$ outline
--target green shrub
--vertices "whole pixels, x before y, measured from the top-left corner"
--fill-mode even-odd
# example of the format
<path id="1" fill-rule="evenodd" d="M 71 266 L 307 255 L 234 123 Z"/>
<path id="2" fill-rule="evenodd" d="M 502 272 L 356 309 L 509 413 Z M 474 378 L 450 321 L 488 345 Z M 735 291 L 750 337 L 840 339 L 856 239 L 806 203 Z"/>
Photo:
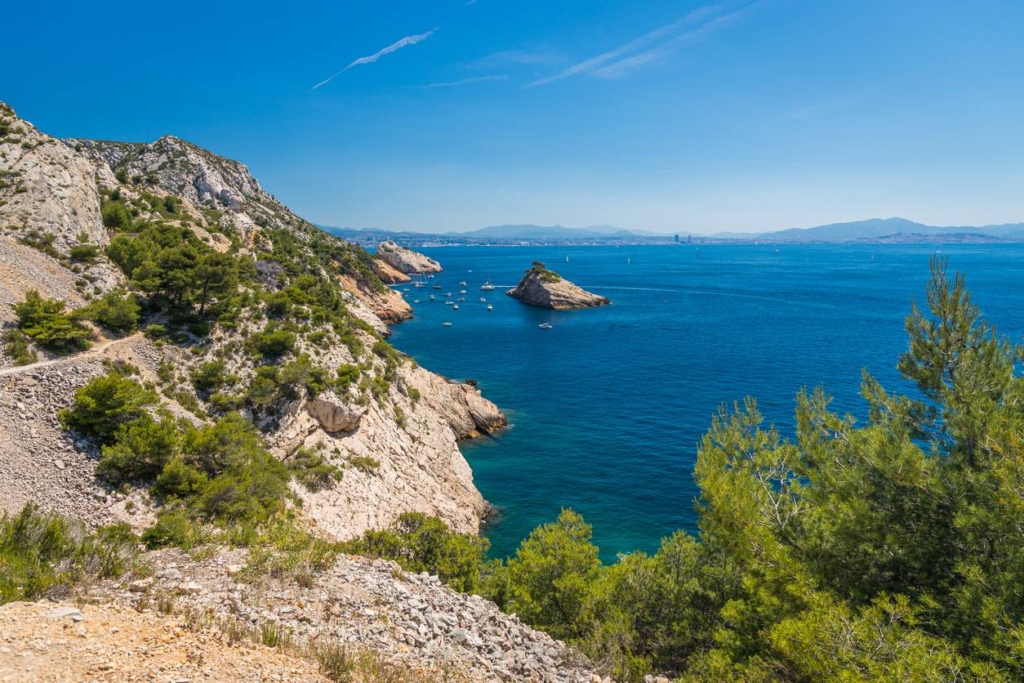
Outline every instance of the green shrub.
<path id="1" fill-rule="evenodd" d="M 352 386 L 358 383 L 362 373 L 361 369 L 357 365 L 345 364 L 339 367 L 337 371 L 337 377 L 335 385 L 339 390 L 343 392 Z"/>
<path id="2" fill-rule="evenodd" d="M 293 351 L 296 341 L 296 334 L 282 330 L 273 330 L 256 333 L 247 342 L 250 348 L 257 354 L 264 358 L 275 359 Z"/>
<path id="3" fill-rule="evenodd" d="M 102 528 L 90 534 L 82 523 L 62 518 L 56 515 L 41 513 L 35 504 L 29 503 L 14 516 L 6 512 L 0 520 L 0 604 L 18 600 L 36 600 L 49 596 L 61 596 L 71 587 L 87 578 L 111 578 L 126 570 L 135 553 L 137 540 L 125 524 Z"/>
<path id="4" fill-rule="evenodd" d="M 91 344 L 91 336 L 88 330 L 65 313 L 65 304 L 61 301 L 46 299 L 36 290 L 29 290 L 23 301 L 13 305 L 13 309 L 17 318 L 19 329 L 38 343 L 42 347 L 58 353 L 67 353 L 88 348 Z"/>
<path id="5" fill-rule="evenodd" d="M 152 340 L 163 339 L 167 334 L 167 327 L 163 324 L 157 323 L 153 323 L 146 326 L 144 333 L 146 337 Z"/>
<path id="6" fill-rule="evenodd" d="M 180 457 L 174 457 L 167 461 L 151 489 L 152 493 L 160 500 L 166 501 L 174 499 L 186 501 L 202 493 L 208 481 L 206 474 L 186 462 Z"/>
<path id="7" fill-rule="evenodd" d="M 117 372 L 112 372 L 95 378 L 75 391 L 75 402 L 72 407 L 61 412 L 61 420 L 66 427 L 107 446 L 115 443 L 115 433 L 124 426 L 142 416 L 148 407 L 155 405 L 158 401 L 157 395 L 137 382 Z"/>
<path id="8" fill-rule="evenodd" d="M 91 244 L 79 244 L 71 247 L 69 251 L 70 258 L 73 262 L 82 263 L 89 265 L 94 264 L 100 253 L 99 247 Z"/>
<path id="9" fill-rule="evenodd" d="M 4 352 L 13 360 L 14 364 L 19 366 L 31 364 L 38 360 L 38 354 L 30 346 L 28 337 L 19 330 L 11 329 L 4 331 L 2 338 L 4 343 Z"/>
<path id="10" fill-rule="evenodd" d="M 293 477 L 309 491 L 314 492 L 322 490 L 331 486 L 342 479 L 342 470 L 326 461 L 324 457 L 304 448 L 300 448 L 287 462 L 287 466 Z"/>
<path id="11" fill-rule="evenodd" d="M 180 427 L 167 413 L 158 419 L 147 413 L 143 413 L 135 419 L 123 425 L 113 434 L 112 443 L 102 447 L 102 453 L 97 472 L 112 483 L 116 484 L 127 481 L 143 479 L 149 480 L 161 473 L 166 463 L 178 452 L 180 445 Z"/>
<path id="12" fill-rule="evenodd" d="M 148 548 L 153 549 L 165 547 L 178 547 L 188 550 L 209 542 L 209 535 L 200 523 L 193 520 L 185 510 L 178 508 L 172 508 L 161 512 L 153 526 L 144 531 L 141 538 Z"/>
<path id="13" fill-rule="evenodd" d="M 103 225 L 109 229 L 120 230 L 128 229 L 131 225 L 132 221 L 125 205 L 120 201 L 108 200 L 101 206 L 101 214 Z"/>
<path id="14" fill-rule="evenodd" d="M 111 291 L 90 304 L 83 312 L 86 317 L 108 330 L 119 333 L 125 333 L 133 331 L 138 325 L 140 312 L 140 308 L 134 296 L 125 292 Z"/>
<path id="15" fill-rule="evenodd" d="M 193 385 L 198 392 L 213 392 L 218 390 L 224 386 L 227 380 L 225 372 L 226 365 L 223 360 L 215 360 L 204 363 L 194 370 L 191 374 Z"/>
<path id="16" fill-rule="evenodd" d="M 344 545 L 351 552 L 394 560 L 406 570 L 416 572 L 424 571 L 436 575 L 443 581 L 457 591 L 470 592 L 477 590 L 488 544 L 487 540 L 474 535 L 453 533 L 440 519 L 417 513 L 403 513 L 393 530 L 367 532 L 359 539 Z"/>

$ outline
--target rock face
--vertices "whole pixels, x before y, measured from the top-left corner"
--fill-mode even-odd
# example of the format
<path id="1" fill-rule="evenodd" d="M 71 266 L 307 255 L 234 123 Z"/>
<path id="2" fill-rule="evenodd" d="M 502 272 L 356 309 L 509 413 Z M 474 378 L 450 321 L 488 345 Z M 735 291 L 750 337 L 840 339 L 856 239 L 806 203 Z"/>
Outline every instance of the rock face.
<path id="1" fill-rule="evenodd" d="M 544 267 L 543 263 L 535 262 L 533 266 L 527 270 L 520 282 L 515 288 L 509 290 L 505 293 L 529 305 L 559 310 L 568 310 L 607 305 L 611 303 L 609 299 L 588 292 Z"/>
<path id="2" fill-rule="evenodd" d="M 438 262 L 414 251 L 402 247 L 390 240 L 379 244 L 376 253 L 377 257 L 404 274 L 421 274 L 442 272 L 442 267 Z"/>

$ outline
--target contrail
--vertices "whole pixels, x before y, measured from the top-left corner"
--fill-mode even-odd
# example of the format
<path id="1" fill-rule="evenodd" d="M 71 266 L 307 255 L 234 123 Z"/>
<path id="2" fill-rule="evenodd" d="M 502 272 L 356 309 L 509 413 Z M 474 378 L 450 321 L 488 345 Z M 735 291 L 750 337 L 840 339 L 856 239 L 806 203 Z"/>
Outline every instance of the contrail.
<path id="1" fill-rule="evenodd" d="M 418 43 L 430 37 L 439 30 L 439 26 L 425 33 L 405 37 L 372 55 L 356 59 L 344 68 L 312 87 L 311 90 L 315 90 L 328 83 L 335 78 L 356 66 L 373 63 L 377 61 L 382 57 L 398 50 L 404 47 Z"/>
<path id="2" fill-rule="evenodd" d="M 508 81 L 507 75 L 491 75 L 489 76 L 475 77 L 456 81 L 436 83 L 419 86 L 419 89 L 429 89 L 453 87 L 476 83 L 500 81 Z"/>
<path id="3" fill-rule="evenodd" d="M 550 84 L 579 74 L 590 73 L 602 68 L 607 68 L 610 64 L 630 55 L 641 51 L 654 44 L 662 43 L 678 35 L 686 27 L 704 22 L 734 3 L 727 1 L 709 5 L 693 10 L 680 19 L 665 25 L 618 47 L 569 67 L 553 75 L 528 83 L 525 87 L 536 87 Z"/>

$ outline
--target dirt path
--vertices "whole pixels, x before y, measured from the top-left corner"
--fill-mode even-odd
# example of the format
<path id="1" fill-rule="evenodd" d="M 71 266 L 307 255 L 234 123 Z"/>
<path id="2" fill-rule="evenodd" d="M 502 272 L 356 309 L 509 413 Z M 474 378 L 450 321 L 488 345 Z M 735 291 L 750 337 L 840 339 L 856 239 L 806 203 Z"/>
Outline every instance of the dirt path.
<path id="1" fill-rule="evenodd" d="M 41 361 L 26 365 L 0 369 L 0 377 L 18 374 L 50 366 L 80 361 L 86 358 L 99 355 L 110 348 L 131 342 L 141 337 L 143 332 L 137 332 L 126 337 L 112 340 L 106 340 L 95 345 L 86 351 L 76 354 L 45 361 Z"/>
<path id="2" fill-rule="evenodd" d="M 192 630 L 181 618 L 161 615 L 148 609 L 141 612 L 119 605 L 84 606 L 79 609 L 65 603 L 11 603 L 0 607 L 0 681 L 44 683 L 62 683 L 68 681 L 125 682 L 255 681 L 289 681 L 315 683 L 329 683 L 314 664 L 277 650 L 245 642 L 233 643 L 217 630 Z"/>

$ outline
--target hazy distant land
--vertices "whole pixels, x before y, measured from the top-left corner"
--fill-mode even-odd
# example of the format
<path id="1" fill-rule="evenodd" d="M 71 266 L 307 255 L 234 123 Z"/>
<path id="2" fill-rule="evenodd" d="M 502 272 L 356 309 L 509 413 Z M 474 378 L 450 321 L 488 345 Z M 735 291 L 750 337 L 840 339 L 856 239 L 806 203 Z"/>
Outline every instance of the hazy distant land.
<path id="1" fill-rule="evenodd" d="M 1024 223 L 977 226 L 936 226 L 919 223 L 903 218 L 874 219 L 758 233 L 725 232 L 706 235 L 689 233 L 661 234 L 606 225 L 577 228 L 526 224 L 492 226 L 468 232 L 429 233 L 371 228 L 343 228 L 320 226 L 331 233 L 351 241 L 372 246 L 386 239 L 395 239 L 412 246 L 500 245 L 563 244 L 646 244 L 805 243 L 927 243 L 932 242 L 955 243 L 1007 243 L 1024 241 Z"/>

